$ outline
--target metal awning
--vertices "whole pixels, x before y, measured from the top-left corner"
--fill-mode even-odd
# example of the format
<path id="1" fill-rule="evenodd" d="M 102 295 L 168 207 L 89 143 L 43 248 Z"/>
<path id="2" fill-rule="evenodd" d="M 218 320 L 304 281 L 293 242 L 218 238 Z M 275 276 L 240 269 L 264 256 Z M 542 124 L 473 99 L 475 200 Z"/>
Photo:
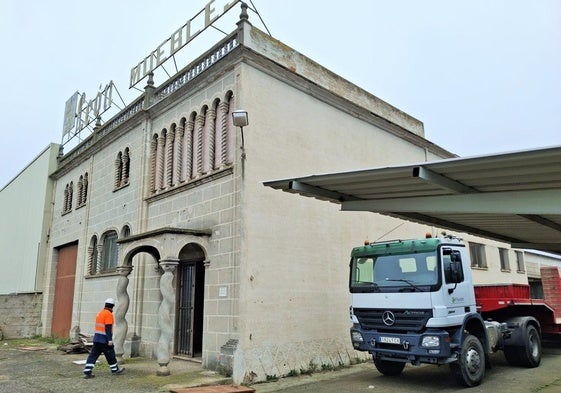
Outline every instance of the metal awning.
<path id="1" fill-rule="evenodd" d="M 514 248 L 526 248 L 561 253 L 561 146 L 466 158 L 455 158 L 415 164 L 309 176 L 264 182 L 266 186 L 293 193 L 341 204 L 341 211 L 371 211 L 408 220 L 472 234 L 510 243 Z"/>

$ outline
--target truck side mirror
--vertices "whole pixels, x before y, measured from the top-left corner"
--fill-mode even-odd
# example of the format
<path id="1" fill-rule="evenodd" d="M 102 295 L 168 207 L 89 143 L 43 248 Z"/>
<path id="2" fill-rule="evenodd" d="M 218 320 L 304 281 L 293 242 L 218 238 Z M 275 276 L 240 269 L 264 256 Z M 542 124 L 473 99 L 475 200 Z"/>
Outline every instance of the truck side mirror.
<path id="1" fill-rule="evenodd" d="M 453 288 L 447 289 L 450 294 L 456 289 L 458 283 L 463 282 L 464 278 L 462 265 L 461 258 L 461 254 L 458 250 L 454 250 L 450 248 L 442 248 L 442 255 L 447 257 L 448 262 L 444 264 L 446 280 L 447 283 L 452 283 L 456 284 Z"/>

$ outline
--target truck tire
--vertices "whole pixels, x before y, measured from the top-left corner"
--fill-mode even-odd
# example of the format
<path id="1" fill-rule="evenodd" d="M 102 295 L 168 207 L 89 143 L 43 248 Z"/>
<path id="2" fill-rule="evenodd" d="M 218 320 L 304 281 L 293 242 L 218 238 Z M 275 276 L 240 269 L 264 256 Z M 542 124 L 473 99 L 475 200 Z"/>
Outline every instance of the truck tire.
<path id="1" fill-rule="evenodd" d="M 505 358 L 510 365 L 515 366 L 521 366 L 531 368 L 538 367 L 541 361 L 542 348 L 541 347 L 541 341 L 538 330 L 532 325 L 527 325 L 524 337 L 524 346 L 508 346 L 504 348 L 504 352 Z"/>
<path id="2" fill-rule="evenodd" d="M 405 366 L 405 362 L 398 362 L 383 360 L 378 358 L 374 358 L 374 363 L 377 370 L 381 373 L 386 376 L 395 376 L 400 375 L 403 370 Z"/>
<path id="3" fill-rule="evenodd" d="M 472 335 L 467 335 L 462 344 L 461 351 L 458 360 L 450 365 L 453 373 L 458 383 L 465 386 L 470 387 L 477 386 L 482 382 L 485 372 L 485 353 L 482 345 L 479 339 Z"/>

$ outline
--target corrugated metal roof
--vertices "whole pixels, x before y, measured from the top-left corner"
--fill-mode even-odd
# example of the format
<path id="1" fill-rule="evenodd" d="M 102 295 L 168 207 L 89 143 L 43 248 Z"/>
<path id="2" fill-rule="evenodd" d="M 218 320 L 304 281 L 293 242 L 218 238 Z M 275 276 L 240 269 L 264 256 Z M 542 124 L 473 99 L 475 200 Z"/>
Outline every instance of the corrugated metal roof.
<path id="1" fill-rule="evenodd" d="M 264 182 L 266 186 L 293 193 L 341 204 L 343 210 L 370 211 L 469 233 L 511 243 L 514 247 L 534 249 L 561 253 L 561 145 L 540 149 L 464 158 L 456 158 L 406 165 L 309 176 Z"/>

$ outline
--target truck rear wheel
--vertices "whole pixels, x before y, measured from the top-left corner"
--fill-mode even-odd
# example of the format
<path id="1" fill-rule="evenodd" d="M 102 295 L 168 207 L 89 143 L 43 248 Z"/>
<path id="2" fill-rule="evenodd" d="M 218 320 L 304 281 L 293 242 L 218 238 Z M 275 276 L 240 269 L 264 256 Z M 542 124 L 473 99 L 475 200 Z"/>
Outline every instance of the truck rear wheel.
<path id="1" fill-rule="evenodd" d="M 374 358 L 374 364 L 378 371 L 384 375 L 389 376 L 395 376 L 400 375 L 403 370 L 405 366 L 405 362 L 398 362 L 383 360 L 378 358 Z"/>
<path id="2" fill-rule="evenodd" d="M 521 366 L 531 368 L 539 366 L 541 359 L 542 350 L 541 345 L 541 341 L 538 330 L 532 325 L 527 325 L 524 337 L 524 346 L 509 346 L 504 348 L 504 354 L 508 363 L 513 366 Z"/>
<path id="3" fill-rule="evenodd" d="M 462 344 L 461 352 L 458 360 L 450 365 L 456 379 L 460 384 L 469 387 L 477 386 L 482 382 L 485 371 L 485 353 L 482 345 L 478 338 L 472 335 L 467 335 Z"/>

